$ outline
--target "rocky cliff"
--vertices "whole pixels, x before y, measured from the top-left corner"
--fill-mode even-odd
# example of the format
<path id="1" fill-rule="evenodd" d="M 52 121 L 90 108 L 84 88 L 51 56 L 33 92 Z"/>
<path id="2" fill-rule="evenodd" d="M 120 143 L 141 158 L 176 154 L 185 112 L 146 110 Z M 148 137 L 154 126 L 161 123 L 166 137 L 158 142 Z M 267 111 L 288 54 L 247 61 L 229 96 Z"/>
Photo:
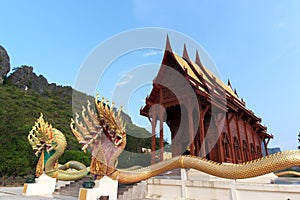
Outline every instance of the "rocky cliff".
<path id="1" fill-rule="evenodd" d="M 2 79 L 1 85 L 3 84 L 3 80 L 7 78 L 7 83 L 17 86 L 20 89 L 24 91 L 28 91 L 28 93 L 34 93 L 40 95 L 44 97 L 52 97 L 50 98 L 56 97 L 57 101 L 61 100 L 70 105 L 72 105 L 73 112 L 80 113 L 82 108 L 81 106 L 86 104 L 88 98 L 92 103 L 94 97 L 85 94 L 72 89 L 74 88 L 67 86 L 60 86 L 53 83 L 49 84 L 46 78 L 42 75 L 37 75 L 34 71 L 33 67 L 24 65 L 20 67 L 13 68 L 13 72 L 7 77 L 7 73 L 10 71 L 9 59 L 8 55 L 3 47 L 0 46 L 0 52 L 1 58 L 3 62 L 0 61 L 0 67 L 2 63 L 4 67 L 0 68 L 1 75 Z M 123 120 L 127 123 L 132 123 L 130 116 L 122 112 Z"/>
<path id="2" fill-rule="evenodd" d="M 6 76 L 10 70 L 10 60 L 6 50 L 0 45 L 0 85 L 2 85 L 4 80 Z"/>
<path id="3" fill-rule="evenodd" d="M 39 92 L 37 93 L 42 93 L 46 90 L 48 89 L 48 84 L 49 86 L 47 79 L 41 75 L 37 76 L 33 71 L 33 67 L 29 66 L 24 66 L 16 68 L 15 68 L 13 73 L 8 77 L 8 81 L 13 84 L 17 86 L 18 88 L 26 90 L 31 89 L 37 90 Z"/>

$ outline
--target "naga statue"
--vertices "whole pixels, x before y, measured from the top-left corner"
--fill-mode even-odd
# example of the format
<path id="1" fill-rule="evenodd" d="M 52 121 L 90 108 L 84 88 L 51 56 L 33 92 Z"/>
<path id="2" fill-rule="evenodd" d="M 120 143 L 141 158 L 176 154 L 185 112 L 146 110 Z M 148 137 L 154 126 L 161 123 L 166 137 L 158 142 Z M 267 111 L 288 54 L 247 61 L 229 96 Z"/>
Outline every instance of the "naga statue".
<path id="1" fill-rule="evenodd" d="M 35 152 L 36 157 L 40 155 L 36 168 L 36 176 L 39 177 L 45 172 L 45 174 L 51 177 L 66 181 L 76 180 L 80 179 L 84 177 L 88 174 L 89 170 L 85 165 L 77 161 L 70 161 L 63 165 L 58 165 L 58 160 L 63 154 L 67 144 L 66 139 L 62 132 L 52 127 L 52 125 L 44 121 L 42 112 L 40 116 L 37 120 L 29 133 L 28 138 L 30 144 Z M 71 171 L 67 169 L 76 169 Z"/>
<path id="2" fill-rule="evenodd" d="M 178 156 L 155 164 L 150 166 L 136 169 L 117 169 L 117 159 L 124 149 L 126 145 L 126 138 L 125 125 L 121 116 L 121 109 L 116 113 L 113 108 L 115 104 L 111 104 L 103 99 L 98 101 L 98 94 L 95 99 L 95 111 L 91 107 L 89 101 L 87 107 L 82 108 L 81 118 L 77 113 L 75 120 L 71 119 L 70 127 L 77 140 L 82 146 L 83 151 L 90 150 L 92 155 L 91 166 L 87 167 L 81 163 L 76 161 L 70 161 L 63 165 L 58 165 L 58 159 L 63 153 L 67 145 L 65 137 L 60 131 L 52 127 L 52 125 L 44 121 L 42 113 L 37 120 L 28 135 L 28 139 L 37 157 L 40 154 L 36 169 L 36 176 L 38 177 L 44 172 L 48 176 L 67 181 L 80 179 L 86 176 L 90 172 L 98 179 L 107 176 L 124 184 L 128 184 L 138 182 L 177 168 L 192 168 L 219 177 L 231 179 L 241 179 L 259 176 L 276 171 L 300 165 L 300 151 L 296 150 L 286 151 L 270 155 L 251 161 L 239 164 L 223 164 L 202 158 L 193 156 Z"/>
<path id="3" fill-rule="evenodd" d="M 117 158 L 125 148 L 126 142 L 126 138 L 125 125 L 121 117 L 121 108 L 116 115 L 113 108 L 114 104 L 109 105 L 109 101 L 102 100 L 98 100 L 99 96 L 97 94 L 95 101 L 96 112 L 92 109 L 89 101 L 86 108 L 83 106 L 81 118 L 78 114 L 74 120 L 71 120 L 70 128 L 77 139 L 83 146 L 83 150 L 89 149 L 92 154 L 92 159 L 90 168 L 90 172 L 95 175 L 96 179 L 100 179 L 105 175 L 124 184 L 128 184 L 138 182 L 144 180 L 173 169 L 180 168 L 192 168 L 219 177 L 231 179 L 241 179 L 259 176 L 276 171 L 300 165 L 300 151 L 296 150 L 290 151 L 286 151 L 271 155 L 247 162 L 239 164 L 223 164 L 211 161 L 203 158 L 192 156 L 178 156 L 155 164 L 147 167 L 136 169 L 128 170 L 117 169 Z"/>

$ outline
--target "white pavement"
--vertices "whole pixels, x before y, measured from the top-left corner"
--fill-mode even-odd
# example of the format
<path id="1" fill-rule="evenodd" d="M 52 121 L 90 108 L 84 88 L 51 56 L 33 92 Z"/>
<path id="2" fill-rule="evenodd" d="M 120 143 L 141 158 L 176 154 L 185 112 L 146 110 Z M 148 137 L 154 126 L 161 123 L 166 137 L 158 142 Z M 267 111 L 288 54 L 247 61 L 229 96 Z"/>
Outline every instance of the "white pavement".
<path id="1" fill-rule="evenodd" d="M 0 187 L 0 199 L 7 200 L 21 200 L 25 199 L 36 200 L 76 200 L 79 198 L 75 197 L 71 197 L 60 195 L 54 195 L 54 197 L 53 198 L 49 197 L 33 196 L 24 196 L 22 195 L 23 187 Z"/>

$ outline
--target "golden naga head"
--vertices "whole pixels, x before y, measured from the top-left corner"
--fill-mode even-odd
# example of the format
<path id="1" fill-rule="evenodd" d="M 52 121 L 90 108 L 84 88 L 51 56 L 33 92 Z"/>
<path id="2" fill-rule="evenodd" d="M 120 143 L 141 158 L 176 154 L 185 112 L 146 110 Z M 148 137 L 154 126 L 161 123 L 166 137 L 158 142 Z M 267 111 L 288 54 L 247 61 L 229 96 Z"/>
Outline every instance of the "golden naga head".
<path id="1" fill-rule="evenodd" d="M 73 133 L 76 137 L 79 142 L 83 145 L 82 150 L 86 150 L 88 147 L 93 148 L 93 146 L 98 140 L 103 139 L 102 135 L 106 135 L 107 138 L 113 143 L 115 147 L 121 148 L 125 149 L 126 141 L 125 124 L 122 119 L 121 114 L 122 107 L 116 114 L 114 107 L 114 103 L 111 103 L 103 97 L 100 101 L 98 93 L 95 98 L 95 108 L 96 112 L 92 109 L 89 100 L 86 107 L 83 106 L 81 116 L 76 113 L 75 120 L 71 119 L 71 123 L 70 126 Z"/>
<path id="2" fill-rule="evenodd" d="M 49 150 L 52 146 L 54 144 L 53 139 L 53 132 L 52 125 L 47 122 L 44 121 L 43 114 L 41 113 L 39 118 L 35 121 L 35 125 L 33 126 L 28 135 L 28 140 L 30 144 L 35 152 L 35 154 L 37 157 L 39 153 L 45 149 Z"/>
<path id="3" fill-rule="evenodd" d="M 99 96 L 98 93 L 95 99 L 95 105 L 99 115 L 103 128 L 106 129 L 109 135 L 114 142 L 116 146 L 119 146 L 122 141 L 124 138 L 122 137 L 126 137 L 125 130 L 126 125 L 125 124 L 122 119 L 121 114 L 122 108 L 121 106 L 116 116 L 115 113 L 113 109 L 114 107 L 114 103 L 113 101 L 111 105 L 109 105 L 109 100 L 104 101 L 104 97 L 102 97 L 101 101 L 98 100 Z"/>

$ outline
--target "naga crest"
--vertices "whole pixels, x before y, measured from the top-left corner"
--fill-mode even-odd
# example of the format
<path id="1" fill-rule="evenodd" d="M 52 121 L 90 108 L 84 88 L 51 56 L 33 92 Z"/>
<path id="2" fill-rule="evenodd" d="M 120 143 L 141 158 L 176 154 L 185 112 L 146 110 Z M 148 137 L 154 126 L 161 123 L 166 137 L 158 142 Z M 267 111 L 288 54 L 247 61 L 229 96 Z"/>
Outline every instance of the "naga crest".
<path id="1" fill-rule="evenodd" d="M 63 134 L 58 130 L 52 127 L 52 125 L 47 122 L 44 121 L 43 114 L 41 113 L 39 118 L 35 121 L 35 125 L 33 126 L 28 135 L 28 140 L 32 148 L 35 152 L 35 155 L 38 156 L 41 154 L 36 168 L 36 175 L 39 176 L 43 173 L 44 169 L 45 160 L 44 155 L 46 152 L 48 158 L 56 151 L 58 147 L 62 152 L 65 150 L 67 143 L 65 138 Z M 54 164 L 57 165 L 57 162 Z"/>
<path id="2" fill-rule="evenodd" d="M 36 157 L 37 156 L 45 150 L 48 152 L 55 149 L 58 144 L 57 141 L 58 138 L 56 136 L 57 136 L 56 132 L 59 130 L 54 129 L 50 123 L 44 121 L 43 114 L 41 113 L 40 117 L 35 121 L 35 124 L 32 128 L 28 135 L 28 140 L 32 148 L 35 152 Z M 66 145 L 66 140 L 63 136 L 63 138 L 59 138 L 64 144 L 64 148 Z"/>
<path id="3" fill-rule="evenodd" d="M 113 178 L 117 178 L 116 170 L 117 160 L 118 157 L 124 149 L 126 145 L 126 141 L 125 124 L 122 119 L 121 114 L 121 108 L 116 114 L 113 108 L 115 103 L 109 103 L 109 101 L 102 98 L 100 102 L 98 99 L 99 97 L 98 93 L 95 99 L 95 109 L 92 109 L 89 100 L 86 107 L 82 107 L 81 117 L 76 113 L 75 120 L 71 119 L 71 123 L 70 126 L 73 133 L 76 137 L 79 143 L 83 145 L 82 150 L 86 152 L 86 149 L 90 150 L 92 155 L 92 159 L 90 168 L 90 172 L 98 178 L 100 178 L 105 175 L 109 176 Z"/>

